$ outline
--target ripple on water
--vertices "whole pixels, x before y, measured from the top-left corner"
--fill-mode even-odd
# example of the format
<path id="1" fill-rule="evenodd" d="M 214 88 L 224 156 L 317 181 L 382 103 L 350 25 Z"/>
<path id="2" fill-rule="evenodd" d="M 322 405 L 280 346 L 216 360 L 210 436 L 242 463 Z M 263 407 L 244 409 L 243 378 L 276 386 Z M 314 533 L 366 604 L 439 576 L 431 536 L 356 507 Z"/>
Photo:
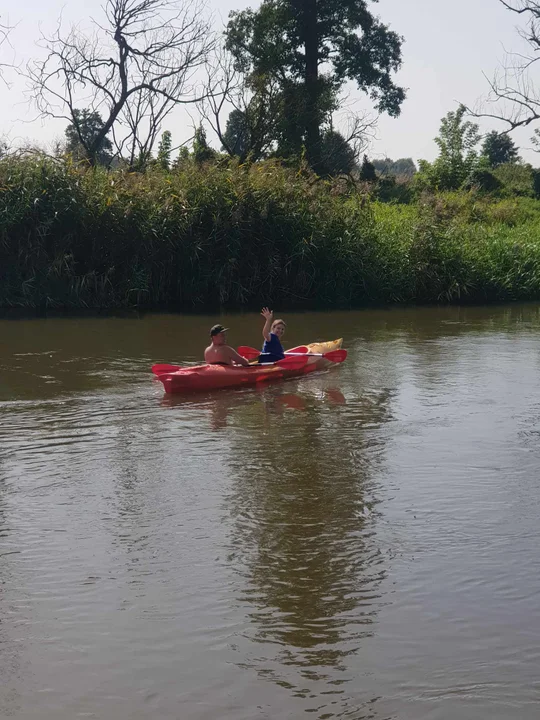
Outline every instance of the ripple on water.
<path id="1" fill-rule="evenodd" d="M 348 362 L 334 371 L 271 387 L 190 397 L 164 397 L 148 371 L 152 361 L 181 355 L 193 319 L 161 318 L 104 322 L 49 323 L 41 341 L 36 324 L 26 336 L 17 324 L 4 329 L 7 351 L 1 350 L 0 427 L 0 716 L 26 718 L 113 717 L 117 720 L 284 718 L 396 718 L 400 720 L 536 718 L 539 697 L 540 623 L 538 604 L 538 450 L 534 443 L 540 401 L 537 387 L 540 320 L 533 311 L 495 310 L 487 317 L 459 310 L 423 312 L 319 316 L 313 334 L 342 332 L 351 351 Z M 199 349 L 189 346 L 184 357 L 193 362 Z"/>

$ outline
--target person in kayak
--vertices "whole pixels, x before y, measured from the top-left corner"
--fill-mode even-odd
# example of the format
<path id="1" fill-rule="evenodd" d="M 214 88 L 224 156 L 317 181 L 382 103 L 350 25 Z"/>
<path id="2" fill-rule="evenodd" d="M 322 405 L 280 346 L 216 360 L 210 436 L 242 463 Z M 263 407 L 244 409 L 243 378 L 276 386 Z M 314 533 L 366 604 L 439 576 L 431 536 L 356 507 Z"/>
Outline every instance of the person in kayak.
<path id="1" fill-rule="evenodd" d="M 206 363 L 212 365 L 240 365 L 245 367 L 249 367 L 249 361 L 240 355 L 231 347 L 226 344 L 226 333 L 228 329 L 218 323 L 212 327 L 210 331 L 211 341 L 211 345 L 206 348 L 204 355 Z"/>
<path id="2" fill-rule="evenodd" d="M 265 324 L 263 328 L 263 332 L 264 342 L 261 354 L 258 359 L 259 363 L 272 363 L 277 362 L 285 357 L 285 353 L 281 343 L 281 339 L 285 333 L 286 323 L 281 319 L 273 320 L 273 312 L 266 307 L 262 309 L 261 315 L 265 318 Z"/>

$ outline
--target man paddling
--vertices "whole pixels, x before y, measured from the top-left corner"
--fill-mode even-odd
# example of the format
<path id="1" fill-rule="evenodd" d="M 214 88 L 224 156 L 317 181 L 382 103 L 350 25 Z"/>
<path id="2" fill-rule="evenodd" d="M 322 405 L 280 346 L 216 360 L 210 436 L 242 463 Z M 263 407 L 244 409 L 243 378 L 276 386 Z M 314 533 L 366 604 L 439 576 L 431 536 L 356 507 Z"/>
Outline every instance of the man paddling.
<path id="1" fill-rule="evenodd" d="M 204 354 L 205 360 L 208 364 L 215 365 L 240 365 L 245 367 L 249 367 L 249 361 L 240 355 L 231 347 L 226 344 L 226 333 L 228 329 L 218 323 L 212 327 L 210 331 L 211 341 L 211 345 L 207 347 Z"/>

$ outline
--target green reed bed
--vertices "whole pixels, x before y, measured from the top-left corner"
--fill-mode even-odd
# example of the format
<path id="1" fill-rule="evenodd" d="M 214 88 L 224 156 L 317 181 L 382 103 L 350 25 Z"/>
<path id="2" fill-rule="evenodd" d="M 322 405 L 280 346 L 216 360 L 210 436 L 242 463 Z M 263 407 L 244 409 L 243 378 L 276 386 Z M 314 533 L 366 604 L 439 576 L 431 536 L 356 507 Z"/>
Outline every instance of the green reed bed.
<path id="1" fill-rule="evenodd" d="M 121 171 L 91 170 L 40 157 L 0 160 L 0 306 L 38 308 L 172 308 L 189 310 L 223 305 L 233 308 L 271 303 L 281 307 L 342 306 L 395 302 L 447 302 L 540 298 L 540 202 L 526 198 L 493 202 L 468 194 L 419 199 L 415 205 L 379 204 L 345 182 L 324 182 L 271 161 L 255 165 L 215 164 L 201 167 L 189 160 L 170 174 L 155 169 L 142 174 Z"/>

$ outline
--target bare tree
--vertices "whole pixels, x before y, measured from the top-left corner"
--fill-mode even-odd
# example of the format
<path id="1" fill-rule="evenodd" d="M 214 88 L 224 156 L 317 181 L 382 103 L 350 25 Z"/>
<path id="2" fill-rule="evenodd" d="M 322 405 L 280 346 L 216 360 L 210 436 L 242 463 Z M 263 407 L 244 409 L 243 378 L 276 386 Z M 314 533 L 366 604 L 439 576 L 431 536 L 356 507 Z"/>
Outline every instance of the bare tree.
<path id="1" fill-rule="evenodd" d="M 0 49 L 6 45 L 11 45 L 9 40 L 9 36 L 14 27 L 4 22 L 0 22 Z M 8 63 L 2 61 L 0 64 L 0 78 L 3 82 L 7 84 L 3 74 L 3 70 L 8 67 L 12 67 L 12 65 Z"/>
<path id="2" fill-rule="evenodd" d="M 486 100 L 493 108 L 492 112 L 486 111 L 485 104 L 478 110 L 468 110 L 474 117 L 485 117 L 495 119 L 506 124 L 506 133 L 521 127 L 526 127 L 540 119 L 540 84 L 534 76 L 535 66 L 540 60 L 540 3 L 536 0 L 499 0 L 507 10 L 526 19 L 526 26 L 518 31 L 519 35 L 529 47 L 529 51 L 522 53 L 508 53 L 503 69 L 495 73 L 493 78 L 488 80 L 490 91 Z"/>
<path id="3" fill-rule="evenodd" d="M 357 164 L 360 164 L 360 159 L 366 152 L 371 145 L 371 141 L 375 138 L 378 124 L 378 116 L 368 113 L 350 113 L 347 117 L 347 129 L 344 135 L 346 143 L 351 146 Z"/>
<path id="4" fill-rule="evenodd" d="M 264 76 L 246 75 L 232 56 L 226 49 L 220 48 L 209 71 L 205 97 L 200 106 L 201 114 L 218 138 L 224 151 L 231 157 L 238 156 L 242 162 L 249 156 L 255 161 L 261 159 L 271 150 L 275 140 L 275 124 L 282 98 L 279 86 L 275 79 Z M 228 120 L 223 116 L 228 112 Z"/>
<path id="5" fill-rule="evenodd" d="M 129 146 L 128 156 L 133 159 L 136 153 L 149 152 L 159 132 L 162 121 L 177 105 L 199 102 L 204 94 L 197 90 L 197 71 L 206 63 L 213 44 L 208 21 L 204 19 L 204 7 L 202 3 L 185 0 L 105 0 L 103 25 L 93 21 L 92 34 L 86 34 L 77 27 L 72 27 L 67 34 L 62 33 L 61 20 L 53 37 L 40 40 L 47 54 L 44 60 L 31 63 L 27 68 L 31 96 L 42 116 L 62 118 L 73 124 L 90 163 L 95 164 L 97 151 L 108 133 L 112 131 L 119 153 Z M 103 116 L 103 126 L 89 143 L 80 131 L 76 109 L 82 106 Z"/>

